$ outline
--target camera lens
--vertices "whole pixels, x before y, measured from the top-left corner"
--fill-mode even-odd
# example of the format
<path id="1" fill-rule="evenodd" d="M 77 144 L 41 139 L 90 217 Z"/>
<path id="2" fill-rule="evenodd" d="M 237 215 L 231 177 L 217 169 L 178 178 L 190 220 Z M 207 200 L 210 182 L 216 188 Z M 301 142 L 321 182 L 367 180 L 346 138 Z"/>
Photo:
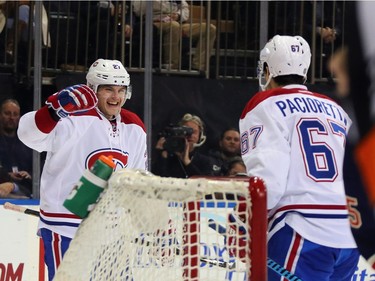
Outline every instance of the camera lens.
<path id="1" fill-rule="evenodd" d="M 163 147 L 166 150 L 170 153 L 177 152 L 183 152 L 185 148 L 185 138 L 183 137 L 169 137 L 168 139 L 167 137 Z"/>

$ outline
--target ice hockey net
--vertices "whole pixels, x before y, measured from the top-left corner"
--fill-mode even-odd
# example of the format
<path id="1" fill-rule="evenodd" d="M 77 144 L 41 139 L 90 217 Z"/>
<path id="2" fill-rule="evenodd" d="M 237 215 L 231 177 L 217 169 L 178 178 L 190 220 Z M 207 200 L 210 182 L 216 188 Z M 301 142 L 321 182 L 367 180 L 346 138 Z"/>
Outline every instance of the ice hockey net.
<path id="1" fill-rule="evenodd" d="M 214 281 L 223 280 L 251 280 L 255 281 L 266 280 L 266 193 L 263 181 L 257 178 L 246 178 L 230 180 L 226 178 L 205 178 L 183 179 L 159 177 L 146 172 L 124 169 L 113 174 L 106 189 L 96 206 L 82 223 L 70 245 L 57 272 L 54 280 L 107 281 L 151 280 L 155 281 L 180 280 Z"/>

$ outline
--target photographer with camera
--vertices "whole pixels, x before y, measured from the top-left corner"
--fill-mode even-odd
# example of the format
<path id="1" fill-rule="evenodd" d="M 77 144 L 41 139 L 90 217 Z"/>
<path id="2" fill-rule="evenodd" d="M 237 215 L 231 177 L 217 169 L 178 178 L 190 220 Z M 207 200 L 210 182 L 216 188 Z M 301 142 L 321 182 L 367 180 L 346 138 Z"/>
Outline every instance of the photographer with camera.
<path id="1" fill-rule="evenodd" d="M 156 159 L 153 166 L 152 172 L 157 175 L 165 177 L 188 178 L 195 175 L 201 175 L 214 176 L 219 168 L 215 163 L 214 159 L 199 152 L 197 148 L 204 144 L 206 137 L 204 133 L 204 125 L 200 117 L 188 113 L 179 121 L 178 126 L 169 126 L 164 129 L 155 147 L 158 152 Z"/>

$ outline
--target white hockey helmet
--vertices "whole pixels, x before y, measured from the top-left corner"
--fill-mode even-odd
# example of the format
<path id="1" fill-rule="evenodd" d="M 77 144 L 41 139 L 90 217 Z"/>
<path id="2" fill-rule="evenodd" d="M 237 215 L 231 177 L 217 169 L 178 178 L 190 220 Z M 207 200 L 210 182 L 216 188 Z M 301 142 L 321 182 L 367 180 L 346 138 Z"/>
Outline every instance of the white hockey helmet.
<path id="1" fill-rule="evenodd" d="M 130 76 L 121 62 L 117 60 L 97 59 L 91 66 L 86 76 L 87 84 L 96 94 L 99 85 L 109 85 L 126 86 L 127 88 L 126 95 L 126 99 L 130 99 L 131 95 Z"/>
<path id="2" fill-rule="evenodd" d="M 287 75 L 298 75 L 303 77 L 306 79 L 311 60 L 311 53 L 309 45 L 305 39 L 300 36 L 287 36 L 275 35 L 272 39 L 268 41 L 260 53 L 260 59 L 258 65 L 258 73 L 259 85 L 264 91 L 273 77 Z M 264 81 L 265 62 L 267 65 L 270 73 L 268 81 Z"/>

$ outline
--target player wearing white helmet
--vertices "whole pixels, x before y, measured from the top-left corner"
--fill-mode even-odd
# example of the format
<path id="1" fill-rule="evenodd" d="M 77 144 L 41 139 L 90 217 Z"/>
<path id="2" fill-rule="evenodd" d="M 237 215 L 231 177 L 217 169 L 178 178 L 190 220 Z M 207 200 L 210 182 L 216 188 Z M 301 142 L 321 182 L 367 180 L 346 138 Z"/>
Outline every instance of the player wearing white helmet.
<path id="1" fill-rule="evenodd" d="M 350 228 L 342 171 L 345 148 L 345 141 L 351 122 L 346 112 L 335 102 L 324 95 L 309 91 L 304 85 L 309 67 L 311 55 L 308 43 L 300 36 L 285 36 L 275 35 L 265 46 L 260 53 L 259 72 L 259 83 L 263 90 L 254 95 L 244 109 L 239 122 L 241 135 L 242 157 L 246 165 L 248 176 L 257 176 L 264 179 L 267 189 L 267 203 L 269 212 L 268 241 L 268 257 L 305 281 L 314 280 L 350 280 L 356 268 L 359 256 Z M 280 276 L 269 268 L 267 280 L 281 280 Z"/>
<path id="2" fill-rule="evenodd" d="M 272 78 L 280 76 L 295 75 L 303 77 L 305 83 L 311 59 L 311 54 L 309 44 L 300 36 L 285 36 L 275 35 L 265 46 L 261 51 L 258 67 L 258 73 L 259 83 L 262 89 L 265 90 L 270 82 Z M 264 77 L 268 73 L 265 85 L 263 82 Z"/>
<path id="3" fill-rule="evenodd" d="M 87 85 L 96 93 L 98 89 L 98 86 L 103 85 L 113 85 L 124 86 L 128 88 L 130 87 L 130 77 L 128 73 L 120 61 L 116 60 L 97 59 L 91 66 L 86 76 L 87 81 Z M 131 91 L 128 90 L 126 96 L 127 100 L 131 98 Z"/>
<path id="4" fill-rule="evenodd" d="M 131 98 L 131 94 L 130 77 L 128 73 L 120 61 L 116 60 L 97 59 L 91 66 L 86 76 L 87 84 L 98 96 L 98 98 L 101 96 L 103 91 L 100 90 L 100 86 L 104 85 L 112 87 L 114 89 L 118 89 L 121 93 L 120 98 L 118 104 L 108 102 L 104 99 L 99 99 L 98 106 L 99 110 L 109 118 L 116 115 L 117 113 L 124 104 L 126 100 Z"/>
<path id="5" fill-rule="evenodd" d="M 41 178 L 40 195 L 40 221 L 38 227 L 38 234 L 42 237 L 45 250 L 45 262 L 48 268 L 49 280 L 51 280 L 81 221 L 79 217 L 73 214 L 64 207 L 63 203 L 84 172 L 88 168 L 102 155 L 111 155 L 116 165 L 116 169 L 125 168 L 147 169 L 147 158 L 146 135 L 144 125 L 138 116 L 122 107 L 127 99 L 131 96 L 129 75 L 122 63 L 116 60 L 97 59 L 91 66 L 87 75 L 87 85 L 82 84 L 68 87 L 49 97 L 41 109 L 27 113 L 20 118 L 18 133 L 19 137 L 26 145 L 39 152 L 46 151 L 47 155 Z"/>

